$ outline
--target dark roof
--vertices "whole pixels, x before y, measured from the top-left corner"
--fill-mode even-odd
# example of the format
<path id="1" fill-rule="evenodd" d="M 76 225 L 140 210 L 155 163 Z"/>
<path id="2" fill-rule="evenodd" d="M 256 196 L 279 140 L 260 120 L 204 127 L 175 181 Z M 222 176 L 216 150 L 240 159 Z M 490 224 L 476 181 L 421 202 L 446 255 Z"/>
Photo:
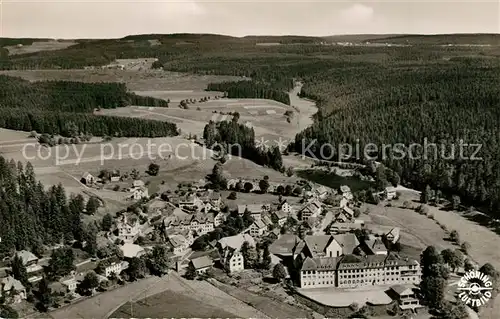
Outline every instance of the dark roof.
<path id="1" fill-rule="evenodd" d="M 279 255 L 292 255 L 294 251 L 294 249 L 300 241 L 300 239 L 298 236 L 291 234 L 284 234 L 280 237 L 270 245 L 269 249 L 272 254 Z"/>
<path id="2" fill-rule="evenodd" d="M 192 259 L 191 262 L 192 262 L 195 269 L 199 269 L 212 266 L 213 264 L 213 260 L 207 256 L 205 256 L 207 255 Z"/>

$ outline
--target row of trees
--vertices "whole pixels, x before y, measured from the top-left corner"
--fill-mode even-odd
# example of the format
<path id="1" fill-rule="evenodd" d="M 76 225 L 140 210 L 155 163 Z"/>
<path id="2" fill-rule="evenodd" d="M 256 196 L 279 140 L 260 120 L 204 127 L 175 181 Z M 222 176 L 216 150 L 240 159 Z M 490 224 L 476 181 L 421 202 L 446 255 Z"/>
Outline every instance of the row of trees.
<path id="1" fill-rule="evenodd" d="M 231 98 L 257 98 L 274 100 L 285 104 L 290 105 L 290 99 L 288 93 L 286 92 L 275 89 L 270 85 L 262 82 L 250 81 L 242 80 L 244 81 L 230 82 L 209 83 L 207 87 L 207 91 L 219 91 L 226 92 L 226 97 Z"/>
<path id="2" fill-rule="evenodd" d="M 134 137 L 151 137 L 176 136 L 178 133 L 176 124 L 160 121 L 112 116 L 101 116 L 89 114 L 62 112 L 38 111 L 33 111 L 26 109 L 4 108 L 0 108 L 0 127 L 14 130 L 31 131 L 56 135 L 68 136 L 70 132 L 68 129 L 68 123 L 72 123 L 77 128 L 77 132 L 99 136 Z"/>

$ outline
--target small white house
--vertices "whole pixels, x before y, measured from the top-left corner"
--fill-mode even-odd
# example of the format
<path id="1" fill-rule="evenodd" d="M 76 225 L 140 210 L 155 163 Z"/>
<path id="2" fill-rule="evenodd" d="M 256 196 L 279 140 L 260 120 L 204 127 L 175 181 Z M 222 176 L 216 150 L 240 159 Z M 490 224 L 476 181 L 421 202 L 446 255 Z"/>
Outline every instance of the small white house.
<path id="1" fill-rule="evenodd" d="M 191 260 L 191 262 L 195 269 L 197 274 L 202 274 L 204 273 L 213 266 L 213 261 L 210 257 L 206 256 L 200 256 L 202 257 L 195 258 Z"/>
<path id="2" fill-rule="evenodd" d="M 391 186 L 392 187 L 387 187 L 384 192 L 387 199 L 390 200 L 394 199 L 397 195 L 396 192 L 396 188 Z"/>

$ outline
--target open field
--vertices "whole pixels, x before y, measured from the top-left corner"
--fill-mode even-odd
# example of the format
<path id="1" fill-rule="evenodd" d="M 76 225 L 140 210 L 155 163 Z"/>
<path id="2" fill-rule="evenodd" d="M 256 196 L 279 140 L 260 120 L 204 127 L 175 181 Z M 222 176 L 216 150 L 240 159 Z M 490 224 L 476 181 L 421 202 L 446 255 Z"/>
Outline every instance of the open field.
<path id="1" fill-rule="evenodd" d="M 208 317 L 200 311 L 205 310 L 218 317 L 253 317 L 266 318 L 262 313 L 226 294 L 206 282 L 194 281 L 188 281 L 180 277 L 177 273 L 172 272 L 162 278 L 154 277 L 143 279 L 111 291 L 100 294 L 92 298 L 83 300 L 74 304 L 57 310 L 51 313 L 52 318 L 56 319 L 63 318 L 82 318 L 135 317 Z M 133 315 L 130 314 L 130 302 L 133 303 Z M 156 308 L 154 303 L 161 301 L 162 306 Z M 180 307 L 176 302 L 181 302 L 184 307 Z"/>
<path id="2" fill-rule="evenodd" d="M 278 145 L 282 142 L 286 144 L 299 132 L 312 124 L 312 116 L 317 110 L 313 102 L 298 98 L 297 94 L 301 88 L 299 84 L 295 89 L 290 92 L 291 106 L 270 100 L 258 99 L 218 99 L 189 105 L 189 109 L 182 109 L 176 106 L 181 100 L 194 98 L 199 99 L 206 96 L 215 97 L 221 92 L 209 92 L 192 90 L 176 91 L 134 91 L 138 94 L 160 98 L 173 102 L 169 108 L 158 108 L 134 106 L 125 108 L 111 109 L 103 109 L 98 112 L 102 115 L 107 115 L 131 117 L 169 121 L 177 124 L 183 134 L 189 133 L 194 135 L 201 136 L 205 126 L 210 120 L 221 121 L 231 117 L 220 113 L 226 113 L 236 112 L 240 114 L 240 123 L 247 123 L 253 127 L 257 138 L 267 140 L 267 146 Z M 287 117 L 283 114 L 287 111 L 292 111 L 294 115 L 290 122 L 287 122 Z"/>
<path id="3" fill-rule="evenodd" d="M 12 76 L 17 76 L 30 81 L 57 80 L 62 80 L 84 82 L 121 82 L 127 84 L 127 88 L 133 91 L 178 90 L 193 90 L 202 91 L 206 89 L 208 83 L 239 80 L 244 79 L 240 77 L 228 76 L 193 75 L 175 72 L 171 72 L 159 70 L 145 70 L 141 71 L 129 70 L 104 70 L 100 69 L 90 70 L 74 69 L 72 70 L 22 70 L 0 71 L 0 74 Z"/>
<path id="4" fill-rule="evenodd" d="M 52 41 L 40 41 L 34 42 L 30 45 L 15 45 L 4 47 L 9 51 L 9 55 L 25 54 L 30 53 L 45 51 L 62 50 L 78 43 L 71 41 L 58 41 L 54 40 Z"/>
<path id="5" fill-rule="evenodd" d="M 267 297 L 262 296 L 244 289 L 237 287 L 228 285 L 215 280 L 210 280 L 216 287 L 247 304 L 251 305 L 271 318 L 309 318 L 309 313 L 302 309 L 283 302 L 279 302 Z"/>

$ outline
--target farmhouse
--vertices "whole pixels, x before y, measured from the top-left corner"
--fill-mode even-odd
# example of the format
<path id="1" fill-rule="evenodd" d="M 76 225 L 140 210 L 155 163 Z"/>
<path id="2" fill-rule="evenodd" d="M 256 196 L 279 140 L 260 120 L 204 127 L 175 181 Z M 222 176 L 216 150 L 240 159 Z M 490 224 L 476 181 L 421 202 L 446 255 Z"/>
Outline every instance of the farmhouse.
<path id="1" fill-rule="evenodd" d="M 190 246 L 190 244 L 188 240 L 183 236 L 179 234 L 175 234 L 168 237 L 168 242 L 169 244 L 172 248 L 174 254 L 177 255 L 184 255 L 188 250 Z"/>
<path id="2" fill-rule="evenodd" d="M 384 193 L 387 199 L 390 200 L 394 199 L 396 196 L 396 188 L 391 186 L 385 188 Z"/>
<path id="3" fill-rule="evenodd" d="M 362 250 L 368 255 L 387 255 L 388 253 L 387 249 L 381 239 L 375 238 L 374 236 L 370 236 L 370 238 L 362 243 L 361 246 Z"/>
<path id="4" fill-rule="evenodd" d="M 252 237 L 260 237 L 264 235 L 267 231 L 267 227 L 261 219 L 255 219 L 255 220 L 249 228 L 249 232 Z"/>
<path id="5" fill-rule="evenodd" d="M 131 198 L 135 200 L 140 200 L 140 199 L 149 197 L 148 189 L 145 187 L 134 187 L 130 189 L 130 191 L 132 194 Z"/>
<path id="6" fill-rule="evenodd" d="M 24 250 L 17 252 L 17 256 L 21 259 L 23 264 L 26 268 L 28 274 L 31 273 L 42 270 L 44 268 L 38 264 L 39 259 L 32 253 L 28 251 Z"/>
<path id="7" fill-rule="evenodd" d="M 280 227 L 284 225 L 285 224 L 288 217 L 288 213 L 283 210 L 280 210 L 276 211 L 271 214 L 271 218 L 274 223 L 279 225 Z"/>
<path id="8" fill-rule="evenodd" d="M 397 227 L 396 227 L 392 229 L 386 234 L 385 233 L 385 238 L 390 242 L 393 244 L 394 244 L 399 241 L 400 235 L 400 229 Z"/>
<path id="9" fill-rule="evenodd" d="M 1 291 L 1 296 L 5 298 L 8 303 L 20 303 L 21 301 L 26 299 L 26 290 L 23 284 L 18 280 L 10 276 L 2 279 L 0 283 Z"/>
<path id="10" fill-rule="evenodd" d="M 322 206 L 320 202 L 316 200 L 312 200 L 304 205 L 299 211 L 298 214 L 301 221 L 306 221 L 310 218 L 312 217 L 316 217 L 321 214 L 322 210 Z"/>
<path id="11" fill-rule="evenodd" d="M 288 200 L 285 200 L 280 203 L 279 202 L 278 209 L 276 210 L 280 210 L 287 213 L 288 214 L 292 212 L 293 208 L 287 201 Z"/>
<path id="12" fill-rule="evenodd" d="M 204 273 L 213 266 L 213 261 L 210 257 L 205 255 L 205 256 L 198 257 L 191 260 L 190 262 L 194 268 L 197 274 L 199 275 Z"/>
<path id="13" fill-rule="evenodd" d="M 419 299 L 417 295 L 418 288 L 413 285 L 396 285 L 391 287 L 389 291 L 388 295 L 395 300 L 397 300 L 399 306 L 401 310 L 415 309 L 421 307 Z"/>
<path id="14" fill-rule="evenodd" d="M 247 210 L 249 212 L 254 219 L 259 219 L 261 218 L 261 214 L 266 211 L 266 209 L 264 205 L 260 204 L 255 204 L 251 205 L 238 205 L 238 213 L 241 217 Z"/>
<path id="15" fill-rule="evenodd" d="M 95 180 L 96 180 L 95 177 L 88 172 L 85 172 L 82 176 L 80 180 L 82 184 L 86 185 L 90 185 L 94 184 Z"/>

